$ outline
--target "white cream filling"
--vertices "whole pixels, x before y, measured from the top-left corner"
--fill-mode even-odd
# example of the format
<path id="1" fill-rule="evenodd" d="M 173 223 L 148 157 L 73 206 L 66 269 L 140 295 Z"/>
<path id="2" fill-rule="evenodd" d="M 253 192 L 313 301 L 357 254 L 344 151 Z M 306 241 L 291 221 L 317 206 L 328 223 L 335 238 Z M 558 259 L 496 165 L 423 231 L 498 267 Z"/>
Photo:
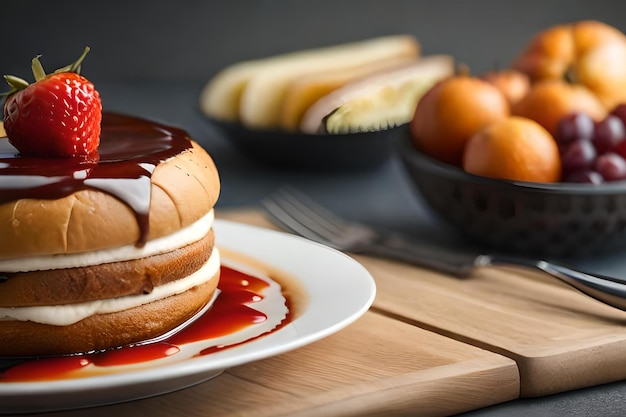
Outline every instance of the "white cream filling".
<path id="1" fill-rule="evenodd" d="M 220 258 L 218 249 L 214 248 L 209 260 L 198 270 L 189 276 L 154 288 L 151 293 L 74 304 L 51 306 L 44 306 L 0 308 L 0 320 L 8 320 L 31 321 L 39 323 L 61 326 L 70 325 L 95 314 L 103 314 L 116 312 L 136 307 L 174 295 L 184 292 L 213 278 L 220 268 Z"/>
<path id="2" fill-rule="evenodd" d="M 195 222 L 169 235 L 148 241 L 142 248 L 134 245 L 129 245 L 108 249 L 81 253 L 38 256 L 22 258 L 0 259 L 0 271 L 8 273 L 81 267 L 136 259 L 168 252 L 199 240 L 209 232 L 214 222 L 214 210 L 211 210 L 208 214 Z"/>

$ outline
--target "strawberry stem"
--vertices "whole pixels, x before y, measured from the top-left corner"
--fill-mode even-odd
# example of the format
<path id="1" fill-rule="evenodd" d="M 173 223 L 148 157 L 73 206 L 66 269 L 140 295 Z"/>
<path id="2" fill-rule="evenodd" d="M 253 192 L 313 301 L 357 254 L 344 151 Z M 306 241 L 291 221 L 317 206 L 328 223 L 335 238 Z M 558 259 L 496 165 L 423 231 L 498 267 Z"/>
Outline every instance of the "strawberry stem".
<path id="1" fill-rule="evenodd" d="M 9 92 L 0 93 L 0 97 L 4 96 L 8 96 L 14 93 L 27 87 L 30 84 L 26 80 L 12 75 L 4 75 L 4 79 L 11 88 Z"/>
<path id="2" fill-rule="evenodd" d="M 80 74 L 81 65 L 87 54 L 90 50 L 90 46 L 86 46 L 83 52 L 79 58 L 73 63 L 68 66 L 66 66 L 56 70 L 54 73 L 69 72 L 73 72 L 79 74 Z"/>
<path id="3" fill-rule="evenodd" d="M 9 92 L 0 93 L 0 97 L 6 96 L 7 97 L 16 92 L 25 89 L 29 84 L 28 82 L 18 77 L 10 75 L 3 75 L 7 83 L 11 88 Z M 80 57 L 73 63 L 67 66 L 58 69 L 53 73 L 56 74 L 66 72 L 73 72 L 79 74 L 80 72 L 82 62 L 90 50 L 90 47 L 86 46 Z M 36 82 L 44 79 L 47 75 L 39 59 L 41 55 L 36 55 L 31 62 L 31 68 Z"/>
<path id="4" fill-rule="evenodd" d="M 41 55 L 37 55 L 32 59 L 31 63 L 31 67 L 35 80 L 35 81 L 39 81 L 45 78 L 46 74 L 42 65 L 39 59 Z"/>
<path id="5" fill-rule="evenodd" d="M 24 88 L 30 84 L 25 80 L 21 78 L 11 75 L 5 75 L 4 77 L 6 81 L 9 85 L 10 86 L 16 89 L 19 89 Z"/>

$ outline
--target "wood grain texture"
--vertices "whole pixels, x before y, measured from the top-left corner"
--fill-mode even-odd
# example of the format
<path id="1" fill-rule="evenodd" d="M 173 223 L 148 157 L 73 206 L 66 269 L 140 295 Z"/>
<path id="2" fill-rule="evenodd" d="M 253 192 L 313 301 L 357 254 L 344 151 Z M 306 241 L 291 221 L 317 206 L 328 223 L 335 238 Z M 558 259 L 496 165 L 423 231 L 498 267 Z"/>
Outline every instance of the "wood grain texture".
<path id="1" fill-rule="evenodd" d="M 403 415 L 446 416 L 484 407 L 518 398 L 520 389 L 518 369 L 514 361 L 504 356 L 454 340 L 389 316 L 383 312 L 369 311 L 352 325 L 322 340 L 283 354 L 230 369 L 215 378 L 192 387 L 168 394 L 131 402 L 82 410 L 46 413 L 46 417 L 108 416 L 122 417 L 139 415 L 184 417 L 217 416 L 263 417 L 276 416 L 399 416 Z M 272 227 L 257 211 L 230 211 L 218 213 L 218 217 L 264 226 Z"/>
<path id="2" fill-rule="evenodd" d="M 465 280 L 400 263 L 358 255 L 353 256 L 370 271 L 377 283 L 378 293 L 372 309 L 351 326 L 323 340 L 288 353 L 228 370 L 219 377 L 191 388 L 154 398 L 90 410 L 91 415 L 134 415 L 138 412 L 154 415 L 190 416 L 213 415 L 265 416 L 296 415 L 353 416 L 370 415 L 449 415 L 521 397 L 539 396 L 626 379 L 626 313 L 604 305 L 543 274 L 516 268 L 481 268 Z M 273 227 L 257 210 L 219 212 L 218 217 L 268 227 Z M 79 412 L 64 412 L 50 415 L 75 416 Z"/>
<path id="3" fill-rule="evenodd" d="M 353 256 L 370 271 L 376 281 L 378 292 L 373 308 L 377 311 L 405 321 L 414 325 L 509 357 L 517 362 L 521 379 L 521 397 L 541 396 L 626 379 L 626 313 L 607 306 L 542 273 L 520 268 L 497 268 L 493 267 L 478 269 L 469 279 L 462 279 L 396 262 L 357 255 Z M 255 221 L 270 226 L 258 212 Z"/>
<path id="4" fill-rule="evenodd" d="M 379 290 L 375 308 L 401 317 L 418 326 L 509 357 L 516 361 L 520 370 L 522 396 L 539 396 L 626 379 L 626 314 L 588 298 L 569 287 L 537 273 L 492 268 L 479 270 L 469 279 L 461 280 L 391 262 L 367 259 L 367 267 L 376 279 Z"/>
<path id="5" fill-rule="evenodd" d="M 406 415 L 445 416 L 471 410 L 517 398 L 519 394 L 519 379 L 515 362 L 507 358 L 410 325 L 374 312 L 368 312 L 354 324 L 335 334 L 315 343 L 281 355 L 230 369 L 212 380 L 174 393 L 127 403 L 89 409 L 89 416 L 115 416 L 120 417 L 140 415 L 161 416 L 246 416 L 254 417 L 277 416 L 343 416 Z M 85 414 L 85 409 L 45 414 L 48 416 L 72 417 Z"/>

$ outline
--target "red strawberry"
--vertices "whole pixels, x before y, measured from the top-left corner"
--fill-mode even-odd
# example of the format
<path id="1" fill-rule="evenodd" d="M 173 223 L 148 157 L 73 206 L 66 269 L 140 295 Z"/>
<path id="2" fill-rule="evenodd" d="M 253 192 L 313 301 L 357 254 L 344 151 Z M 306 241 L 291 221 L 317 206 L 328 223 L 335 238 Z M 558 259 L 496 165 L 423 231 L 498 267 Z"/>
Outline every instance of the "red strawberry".
<path id="1" fill-rule="evenodd" d="M 8 93 L 4 108 L 4 126 L 10 143 L 19 150 L 21 154 L 51 157 L 68 157 L 89 155 L 97 150 L 100 139 L 102 108 L 100 95 L 91 82 L 79 74 L 80 66 L 90 48 L 86 48 L 80 58 L 72 65 L 62 68 L 51 74 L 46 75 L 37 56 L 32 60 L 32 69 L 36 81 L 32 84 L 13 76 L 5 76 L 6 81 L 13 88 Z"/>

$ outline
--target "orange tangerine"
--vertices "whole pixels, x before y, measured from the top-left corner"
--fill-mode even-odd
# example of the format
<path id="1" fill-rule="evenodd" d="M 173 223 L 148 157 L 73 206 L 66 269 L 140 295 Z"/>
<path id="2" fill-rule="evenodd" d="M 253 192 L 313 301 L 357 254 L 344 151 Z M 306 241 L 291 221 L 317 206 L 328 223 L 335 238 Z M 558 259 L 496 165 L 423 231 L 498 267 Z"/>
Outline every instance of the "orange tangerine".
<path id="1" fill-rule="evenodd" d="M 581 84 L 572 84 L 562 80 L 543 80 L 533 84 L 527 94 L 512 106 L 512 115 L 526 117 L 536 121 L 548 130 L 554 136 L 559 122 L 565 115 L 576 111 L 585 113 L 598 122 L 606 116 L 606 110 L 599 100 L 591 91 Z"/>
<path id="2" fill-rule="evenodd" d="M 455 165 L 460 166 L 464 147 L 468 139 L 475 133 L 492 122 L 508 117 L 510 113 L 509 105 L 504 95 L 498 88 L 484 80 L 467 74 L 459 74 L 445 79 L 434 85 L 419 101 L 410 125 L 410 130 L 413 142 L 418 149 L 436 159 Z"/>
<path id="3" fill-rule="evenodd" d="M 527 94 L 531 87 L 530 77 L 523 72 L 512 69 L 506 69 L 504 70 L 495 70 L 485 73 L 481 78 L 492 84 L 501 90 L 507 99 L 510 105 L 513 105 L 523 98 Z"/>
<path id="4" fill-rule="evenodd" d="M 517 116 L 512 116 L 496 122 L 483 129 L 471 137 L 466 145 L 463 157 L 463 169 L 472 174 L 493 178 L 520 181 L 543 182 L 556 182 L 560 180 L 561 174 L 561 163 L 558 147 L 552 135 L 538 123 L 530 119 Z"/>

